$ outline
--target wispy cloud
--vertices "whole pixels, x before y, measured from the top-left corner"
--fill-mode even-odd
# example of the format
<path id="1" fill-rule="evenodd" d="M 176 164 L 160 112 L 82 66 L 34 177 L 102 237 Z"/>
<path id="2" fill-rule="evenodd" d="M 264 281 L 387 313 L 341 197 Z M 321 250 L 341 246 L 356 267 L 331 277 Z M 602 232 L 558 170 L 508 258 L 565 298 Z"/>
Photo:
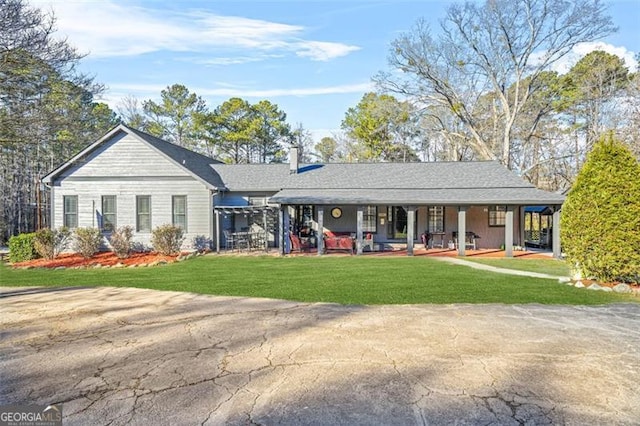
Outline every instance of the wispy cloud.
<path id="1" fill-rule="evenodd" d="M 232 97 L 265 98 L 296 96 L 310 96 L 340 94 L 359 93 L 375 90 L 373 83 L 368 82 L 347 85 L 286 89 L 269 89 L 261 90 L 249 88 L 227 87 L 206 88 L 202 87 L 198 87 L 190 88 L 190 90 L 200 96 L 207 97 Z M 118 100 L 128 94 L 132 94 L 137 97 L 152 98 L 158 97 L 160 93 L 166 86 L 157 85 L 135 84 L 114 84 L 109 87 L 109 95 L 105 96 L 106 101 L 111 104 L 113 100 Z"/>
<path id="2" fill-rule="evenodd" d="M 130 5 L 112 0 L 100 1 L 74 1 L 49 3 L 57 18 L 58 30 L 83 52 L 88 52 L 93 57 L 131 56 L 160 51 L 207 53 L 208 57 L 215 56 L 216 49 L 227 52 L 219 58 L 218 64 L 242 63 L 254 55 L 258 60 L 287 53 L 317 61 L 326 61 L 343 56 L 361 48 L 338 42 L 307 40 L 303 38 L 305 27 L 237 16 L 224 16 L 204 10 L 191 10 L 179 13 Z M 40 7 L 44 4 L 37 0 L 31 0 Z M 229 55 L 230 49 L 235 55 Z"/>

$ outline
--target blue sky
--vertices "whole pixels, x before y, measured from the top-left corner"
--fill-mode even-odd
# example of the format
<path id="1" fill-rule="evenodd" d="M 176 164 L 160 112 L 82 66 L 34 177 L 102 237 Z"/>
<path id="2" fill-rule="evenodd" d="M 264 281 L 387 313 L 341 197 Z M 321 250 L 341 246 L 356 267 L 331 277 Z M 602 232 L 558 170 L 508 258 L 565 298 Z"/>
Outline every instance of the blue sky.
<path id="1" fill-rule="evenodd" d="M 419 16 L 426 18 L 435 30 L 451 0 L 394 1 L 336 0 L 315 1 L 293 0 L 276 2 L 270 1 L 225 0 L 221 1 L 137 0 L 31 0 L 34 6 L 54 11 L 58 20 L 58 34 L 67 36 L 70 43 L 89 55 L 81 61 L 81 70 L 90 74 L 109 88 L 102 99 L 115 108 L 122 97 L 132 95 L 141 100 L 159 97 L 160 90 L 171 84 L 181 83 L 204 98 L 211 110 L 234 95 L 254 103 L 266 98 L 285 111 L 291 124 L 300 123 L 313 133 L 315 139 L 337 132 L 347 109 L 356 105 L 364 93 L 374 89 L 370 78 L 379 71 L 388 69 L 386 59 L 390 43 L 401 33 L 410 29 Z M 626 58 L 628 66 L 634 53 L 640 51 L 640 0 L 613 0 L 608 2 L 613 20 L 620 30 L 597 45 L 581 46 L 563 67 L 567 67 L 581 56 L 598 47 Z"/>

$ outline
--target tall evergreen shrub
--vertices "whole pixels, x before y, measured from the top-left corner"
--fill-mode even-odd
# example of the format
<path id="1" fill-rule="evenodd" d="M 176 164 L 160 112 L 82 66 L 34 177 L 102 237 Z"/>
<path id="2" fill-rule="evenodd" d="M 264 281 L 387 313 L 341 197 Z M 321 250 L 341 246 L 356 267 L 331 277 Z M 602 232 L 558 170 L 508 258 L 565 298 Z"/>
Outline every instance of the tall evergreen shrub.
<path id="1" fill-rule="evenodd" d="M 35 233 L 24 233 L 19 235 L 10 237 L 9 242 L 9 259 L 12 263 L 25 261 L 37 258 L 38 254 L 34 247 L 34 243 Z"/>
<path id="2" fill-rule="evenodd" d="M 640 280 L 640 165 L 629 150 L 610 133 L 602 137 L 594 146 L 568 194 L 562 210 L 561 225 L 561 239 L 567 259 L 577 273 L 586 278 L 593 278 L 603 281 L 617 281 L 633 282 Z"/>

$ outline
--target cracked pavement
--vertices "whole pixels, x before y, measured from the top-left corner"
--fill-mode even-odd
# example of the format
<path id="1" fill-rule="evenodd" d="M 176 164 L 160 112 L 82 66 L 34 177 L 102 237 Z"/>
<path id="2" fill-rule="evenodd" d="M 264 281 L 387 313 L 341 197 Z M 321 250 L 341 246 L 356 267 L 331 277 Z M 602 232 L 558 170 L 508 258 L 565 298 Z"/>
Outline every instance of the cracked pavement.
<path id="1" fill-rule="evenodd" d="M 221 297 L 128 288 L 43 288 L 27 289 L 0 287 L 0 404 L 38 404 L 63 403 L 64 425 L 169 424 L 173 425 L 372 424 L 455 424 L 459 425 L 586 424 L 637 424 L 640 417 L 640 304 L 628 304 L 588 307 L 528 305 L 428 305 L 350 306 L 300 303 L 265 299 Z"/>

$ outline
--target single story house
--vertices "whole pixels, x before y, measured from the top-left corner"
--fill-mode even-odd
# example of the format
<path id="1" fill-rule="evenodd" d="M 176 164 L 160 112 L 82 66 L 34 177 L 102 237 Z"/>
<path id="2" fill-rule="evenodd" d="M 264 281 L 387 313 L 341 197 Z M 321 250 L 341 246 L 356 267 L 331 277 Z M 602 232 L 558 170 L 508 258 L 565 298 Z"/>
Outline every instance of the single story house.
<path id="1" fill-rule="evenodd" d="M 121 124 L 42 179 L 51 192 L 51 227 L 99 227 L 106 233 L 119 226 L 128 225 L 134 228 L 136 241 L 148 246 L 153 228 L 166 223 L 182 226 L 185 231 L 185 248 L 196 238 L 208 238 L 217 250 L 229 244 L 232 231 L 260 229 L 264 235 L 263 245 L 277 247 L 284 255 L 292 250 L 291 238 L 301 236 L 318 249 L 318 254 L 325 253 L 325 234 L 353 236 L 356 254 L 366 249 L 380 250 L 397 245 L 405 245 L 410 256 L 415 245 L 425 244 L 445 248 L 453 245 L 462 256 L 468 248 L 505 248 L 506 256 L 511 256 L 513 245 L 525 246 L 524 219 L 526 206 L 543 206 L 552 212 L 552 245 L 555 256 L 560 256 L 559 213 L 565 196 L 536 189 L 496 161 L 460 162 L 298 164 L 296 147 L 292 148 L 290 164 L 225 164 Z"/>

